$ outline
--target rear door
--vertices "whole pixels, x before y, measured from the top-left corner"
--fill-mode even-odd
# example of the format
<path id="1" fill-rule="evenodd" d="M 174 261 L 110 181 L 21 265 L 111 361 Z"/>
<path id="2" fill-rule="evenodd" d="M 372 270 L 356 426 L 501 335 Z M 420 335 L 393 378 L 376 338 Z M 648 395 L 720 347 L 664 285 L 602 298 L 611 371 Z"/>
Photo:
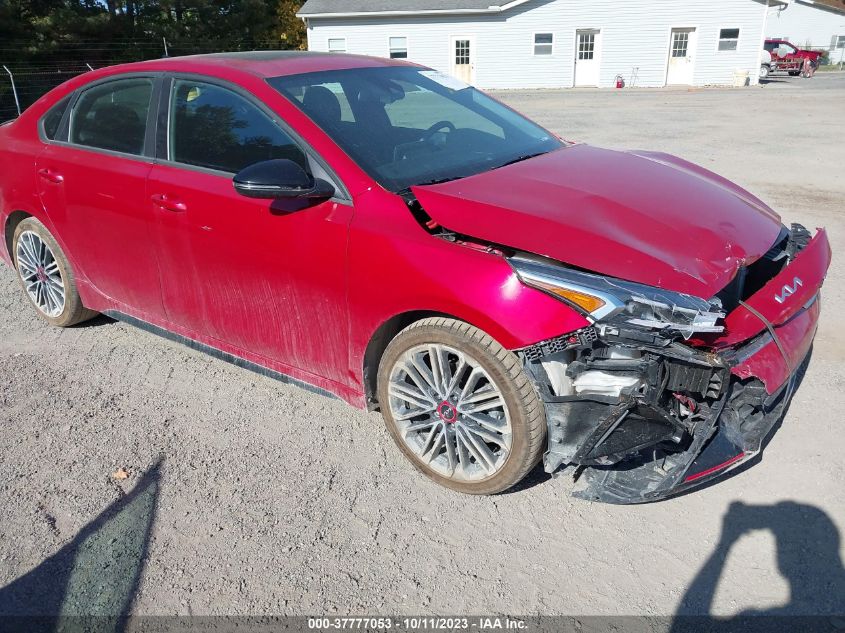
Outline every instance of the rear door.
<path id="1" fill-rule="evenodd" d="M 347 365 L 346 258 L 347 227 L 352 215 L 351 204 L 337 198 L 304 208 L 301 202 L 245 198 L 234 191 L 231 176 L 248 165 L 268 159 L 288 158 L 312 173 L 317 167 L 272 112 L 234 86 L 209 80 L 174 77 L 168 98 L 165 93 L 161 110 L 169 121 L 159 142 L 162 159 L 153 168 L 147 183 L 148 211 L 157 217 L 162 295 L 168 319 L 194 339 L 222 342 L 242 350 L 328 379 L 347 379 L 337 373 Z"/>
<path id="2" fill-rule="evenodd" d="M 87 87 L 76 97 L 69 119 L 69 128 L 60 140 L 50 141 L 36 161 L 39 196 L 48 214 L 59 229 L 78 266 L 99 292 L 137 312 L 162 315 L 158 270 L 152 233 L 153 217 L 145 198 L 146 179 L 152 167 L 152 135 L 147 134 L 152 104 L 158 81 L 155 76 L 122 76 Z"/>

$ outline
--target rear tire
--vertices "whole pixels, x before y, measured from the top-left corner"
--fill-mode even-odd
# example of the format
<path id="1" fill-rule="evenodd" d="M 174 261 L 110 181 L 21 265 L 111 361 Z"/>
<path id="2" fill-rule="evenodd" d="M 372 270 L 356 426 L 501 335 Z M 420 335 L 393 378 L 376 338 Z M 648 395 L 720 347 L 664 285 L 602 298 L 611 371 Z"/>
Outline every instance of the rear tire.
<path id="1" fill-rule="evenodd" d="M 71 266 L 67 258 L 56 241 L 44 225 L 35 218 L 29 217 L 19 223 L 14 232 L 12 244 L 12 258 L 18 274 L 18 279 L 28 299 L 42 318 L 52 325 L 60 327 L 68 327 L 92 318 L 98 313 L 85 308 L 79 295 Z"/>
<path id="2" fill-rule="evenodd" d="M 418 470 L 434 481 L 450 489 L 469 494 L 495 494 L 514 486 L 538 463 L 545 445 L 546 425 L 543 405 L 517 357 L 479 329 L 460 321 L 440 317 L 421 320 L 402 330 L 388 346 L 380 362 L 378 376 L 378 399 L 387 428 L 399 448 Z"/>
<path id="3" fill-rule="evenodd" d="M 770 71 L 770 67 L 764 64 L 760 66 L 759 77 L 761 79 L 766 79 L 769 77 Z"/>

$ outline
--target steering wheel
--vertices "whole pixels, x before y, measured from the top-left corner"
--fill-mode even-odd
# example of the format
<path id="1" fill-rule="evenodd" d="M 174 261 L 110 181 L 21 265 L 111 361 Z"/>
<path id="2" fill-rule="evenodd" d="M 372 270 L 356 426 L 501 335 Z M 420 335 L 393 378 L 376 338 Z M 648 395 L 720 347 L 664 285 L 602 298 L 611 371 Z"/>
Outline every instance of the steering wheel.
<path id="1" fill-rule="evenodd" d="M 393 160 L 395 162 L 408 158 L 407 151 L 416 148 L 426 147 L 437 132 L 444 129 L 448 129 L 450 133 L 456 130 L 455 125 L 450 122 L 445 120 L 441 120 L 431 126 L 424 131 L 418 140 L 402 143 L 394 147 Z M 436 148 L 444 146 L 446 142 L 446 137 L 437 140 L 432 143 Z"/>
<path id="2" fill-rule="evenodd" d="M 449 121 L 441 120 L 430 126 L 424 133 L 421 140 L 425 140 L 431 137 L 436 133 L 444 128 L 449 130 L 450 132 L 454 132 L 456 129 L 455 125 Z"/>

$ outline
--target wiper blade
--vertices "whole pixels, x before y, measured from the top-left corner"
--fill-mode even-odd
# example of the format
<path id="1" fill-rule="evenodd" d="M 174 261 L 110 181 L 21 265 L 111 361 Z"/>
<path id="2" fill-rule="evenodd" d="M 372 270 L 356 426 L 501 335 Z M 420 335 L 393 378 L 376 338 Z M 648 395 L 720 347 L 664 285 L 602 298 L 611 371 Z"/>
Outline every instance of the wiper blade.
<path id="1" fill-rule="evenodd" d="M 521 155 L 494 168 L 496 169 L 510 165 L 515 163 L 524 161 L 547 153 L 549 153 L 545 151 Z"/>
<path id="2" fill-rule="evenodd" d="M 403 195 L 411 193 L 411 189 L 412 187 L 438 184 L 453 181 L 464 177 L 466 176 L 453 176 L 441 178 L 432 179 L 425 181 L 414 183 L 397 192 L 398 195 Z"/>
<path id="3" fill-rule="evenodd" d="M 457 180 L 464 176 L 452 176 L 450 177 L 446 177 L 433 179 L 414 184 L 413 186 L 421 186 L 438 184 L 452 181 Z"/>

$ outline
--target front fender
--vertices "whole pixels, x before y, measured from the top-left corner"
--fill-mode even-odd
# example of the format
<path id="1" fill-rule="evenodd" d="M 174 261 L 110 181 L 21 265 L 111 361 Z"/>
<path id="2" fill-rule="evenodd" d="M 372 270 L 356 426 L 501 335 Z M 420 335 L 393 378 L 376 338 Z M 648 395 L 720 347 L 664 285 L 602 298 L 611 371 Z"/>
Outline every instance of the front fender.
<path id="1" fill-rule="evenodd" d="M 363 360 L 368 343 L 380 326 L 396 315 L 418 311 L 446 314 L 480 328 L 508 349 L 516 349 L 584 327 L 589 324 L 585 318 L 571 307 L 539 291 L 523 285 L 502 255 L 450 241 L 430 234 L 419 225 L 401 201 L 381 223 L 357 217 L 350 228 L 349 259 L 350 373 L 355 385 L 361 385 Z M 375 206 L 364 206 L 372 211 Z"/>

